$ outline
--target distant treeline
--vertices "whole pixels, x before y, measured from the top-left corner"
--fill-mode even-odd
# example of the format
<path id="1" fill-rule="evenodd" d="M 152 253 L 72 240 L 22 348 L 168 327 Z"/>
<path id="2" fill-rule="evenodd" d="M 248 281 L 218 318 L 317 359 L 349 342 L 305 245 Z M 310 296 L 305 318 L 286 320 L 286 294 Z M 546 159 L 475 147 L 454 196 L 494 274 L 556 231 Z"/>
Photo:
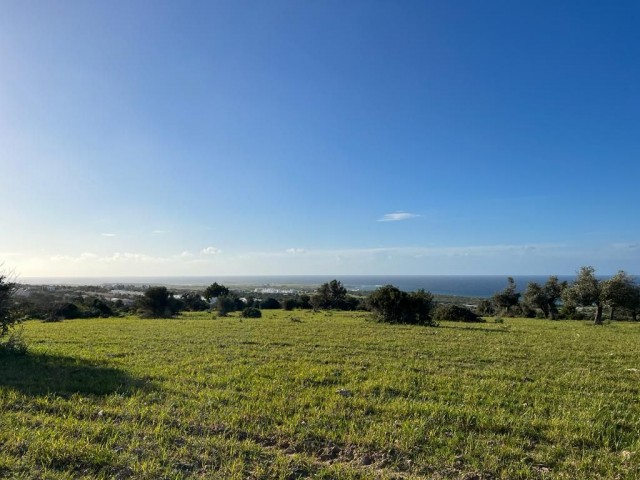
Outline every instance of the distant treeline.
<path id="1" fill-rule="evenodd" d="M 124 298 L 108 298 L 109 290 L 103 287 L 82 287 L 82 291 L 76 291 L 72 287 L 31 289 L 28 294 L 14 294 L 15 307 L 22 317 L 54 321 L 66 319 L 104 317 L 138 314 L 142 317 L 173 317 L 183 311 L 213 311 L 218 316 L 225 316 L 233 312 L 242 312 L 246 316 L 257 317 L 261 309 L 361 310 L 372 312 L 378 320 L 393 323 L 433 324 L 440 320 L 480 321 L 483 316 L 535 317 L 553 319 L 583 319 L 592 317 L 596 323 L 602 323 L 605 310 L 611 320 L 636 320 L 640 307 L 640 287 L 634 278 L 623 271 L 606 280 L 598 279 L 593 268 L 587 266 L 580 269 L 574 282 L 560 281 L 557 276 L 552 276 L 544 283 L 530 282 L 521 294 L 513 278 L 508 277 L 506 287 L 488 299 L 482 299 L 466 305 L 458 305 L 453 302 L 436 302 L 432 294 L 423 290 L 405 292 L 392 285 L 384 286 L 367 295 L 351 295 L 341 282 L 335 279 L 323 284 L 314 293 L 281 293 L 259 298 L 252 292 L 231 289 L 215 282 L 202 291 L 186 291 L 175 293 L 162 286 L 149 287 Z"/>

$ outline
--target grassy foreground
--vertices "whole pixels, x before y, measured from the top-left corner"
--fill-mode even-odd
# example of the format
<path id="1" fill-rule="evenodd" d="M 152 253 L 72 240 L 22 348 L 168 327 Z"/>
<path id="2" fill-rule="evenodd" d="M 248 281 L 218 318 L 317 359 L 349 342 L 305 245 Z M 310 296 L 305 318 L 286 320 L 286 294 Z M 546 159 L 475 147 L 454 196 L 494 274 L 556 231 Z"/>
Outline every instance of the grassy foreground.
<path id="1" fill-rule="evenodd" d="M 437 328 L 383 325 L 368 321 L 365 314 L 271 311 L 261 319 L 213 319 L 211 314 L 184 316 L 175 320 L 141 320 L 137 318 L 67 321 L 55 324 L 27 322 L 24 334 L 31 347 L 27 356 L 0 356 L 0 478 L 149 478 L 292 479 L 301 478 L 372 479 L 640 478 L 640 324 L 614 324 L 597 327 L 581 322 L 509 319 L 503 324 L 466 325 L 446 323 Z"/>

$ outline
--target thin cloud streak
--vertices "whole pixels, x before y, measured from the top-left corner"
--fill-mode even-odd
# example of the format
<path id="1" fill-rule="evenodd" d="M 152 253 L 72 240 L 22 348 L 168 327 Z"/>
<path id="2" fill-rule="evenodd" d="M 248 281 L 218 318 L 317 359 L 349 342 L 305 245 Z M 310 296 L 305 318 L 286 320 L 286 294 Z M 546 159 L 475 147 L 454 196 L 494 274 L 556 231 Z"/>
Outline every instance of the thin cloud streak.
<path id="1" fill-rule="evenodd" d="M 376 221 L 380 222 L 387 222 L 402 221 L 418 217 L 421 215 L 407 212 L 399 211 L 397 212 L 384 214 L 384 215 Z"/>

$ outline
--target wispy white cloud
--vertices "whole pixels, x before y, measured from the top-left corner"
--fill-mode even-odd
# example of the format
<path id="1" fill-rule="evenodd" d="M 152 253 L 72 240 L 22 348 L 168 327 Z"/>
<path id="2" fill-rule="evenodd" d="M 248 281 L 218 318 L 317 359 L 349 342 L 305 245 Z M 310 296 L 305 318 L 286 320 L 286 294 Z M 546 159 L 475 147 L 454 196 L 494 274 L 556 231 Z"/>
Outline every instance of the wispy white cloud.
<path id="1" fill-rule="evenodd" d="M 108 237 L 115 237 L 118 235 L 114 233 L 101 233 L 101 236 Z"/>
<path id="2" fill-rule="evenodd" d="M 306 253 L 306 250 L 302 248 L 290 248 L 286 250 L 287 253 L 298 254 Z"/>
<path id="3" fill-rule="evenodd" d="M 52 262 L 63 262 L 78 263 L 95 260 L 98 260 L 100 257 L 96 254 L 89 252 L 84 252 L 79 255 L 75 256 L 65 255 L 55 255 L 49 258 Z"/>
<path id="4" fill-rule="evenodd" d="M 387 222 L 407 220 L 413 218 L 419 217 L 421 215 L 402 211 L 397 212 L 384 214 L 384 215 L 376 221 L 381 222 Z"/>
<path id="5" fill-rule="evenodd" d="M 209 255 L 216 255 L 221 253 L 223 251 L 222 250 L 216 247 L 210 246 L 205 248 L 201 251 L 202 254 Z"/>
<path id="6" fill-rule="evenodd" d="M 158 230 L 153 230 L 152 233 L 154 235 L 159 235 L 168 233 L 168 231 L 167 230 L 157 229 Z"/>
<path id="7" fill-rule="evenodd" d="M 141 253 L 121 252 L 116 252 L 112 254 L 101 256 L 90 252 L 86 252 L 76 256 L 68 255 L 55 255 L 49 258 L 52 262 L 75 263 L 138 263 L 142 262 L 147 263 L 159 263 L 169 261 L 169 258 L 157 257 Z"/>

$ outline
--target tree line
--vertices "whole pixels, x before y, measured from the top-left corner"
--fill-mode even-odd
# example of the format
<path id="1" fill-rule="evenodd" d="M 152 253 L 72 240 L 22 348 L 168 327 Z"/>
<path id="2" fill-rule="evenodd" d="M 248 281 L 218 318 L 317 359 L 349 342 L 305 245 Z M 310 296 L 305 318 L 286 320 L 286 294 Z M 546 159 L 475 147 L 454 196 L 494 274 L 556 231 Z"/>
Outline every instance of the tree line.
<path id="1" fill-rule="evenodd" d="M 543 284 L 529 282 L 522 295 L 517 291 L 515 281 L 509 276 L 507 288 L 495 294 L 491 299 L 480 302 L 478 306 L 478 313 L 485 315 L 522 316 L 529 317 L 538 316 L 549 319 L 583 319 L 593 313 L 594 324 L 603 324 L 603 315 L 605 308 L 609 310 L 609 319 L 613 320 L 617 313 L 636 322 L 640 309 L 640 288 L 635 279 L 624 271 L 620 271 L 609 279 L 599 279 L 592 266 L 583 266 L 578 272 L 576 279 L 571 283 L 565 281 L 560 282 L 557 276 L 552 276 Z"/>
<path id="2" fill-rule="evenodd" d="M 584 265 L 573 282 L 559 281 L 558 276 L 552 276 L 543 284 L 530 282 L 521 294 L 513 278 L 508 277 L 506 288 L 479 302 L 474 310 L 462 305 L 436 303 L 431 293 L 423 290 L 405 292 L 392 285 L 384 285 L 366 297 L 350 295 L 344 285 L 336 279 L 321 285 L 313 295 L 303 294 L 278 299 L 271 296 L 264 299 L 246 298 L 216 282 L 200 292 L 191 291 L 176 295 L 164 286 L 148 287 L 132 306 L 107 301 L 98 297 L 80 297 L 72 302 L 52 302 L 49 296 L 26 298 L 17 298 L 15 294 L 17 285 L 9 280 L 6 275 L 0 274 L 0 337 L 5 336 L 13 325 L 25 318 L 38 318 L 49 322 L 70 318 L 105 317 L 136 313 L 142 317 L 164 318 L 176 316 L 183 311 L 198 311 L 213 310 L 221 317 L 233 312 L 241 312 L 242 316 L 253 318 L 261 316 L 261 311 L 266 309 L 361 310 L 372 312 L 378 322 L 433 325 L 442 320 L 471 322 L 482 321 L 482 316 L 520 316 L 553 319 L 583 319 L 592 314 L 595 324 L 602 324 L 605 310 L 609 312 L 609 318 L 630 319 L 636 322 L 640 307 L 640 287 L 634 278 L 622 270 L 608 279 L 599 279 L 593 267 Z"/>
<path id="3" fill-rule="evenodd" d="M 215 298 L 214 308 L 223 316 L 231 312 L 251 308 L 265 309 L 272 308 L 283 308 L 288 311 L 297 308 L 320 310 L 330 309 L 343 310 L 364 310 L 372 312 L 378 320 L 390 323 L 402 323 L 432 325 L 439 320 L 448 320 L 472 322 L 480 321 L 482 316 L 513 316 L 536 317 L 551 319 L 583 319 L 592 314 L 596 324 L 603 324 L 603 312 L 607 307 L 611 321 L 617 315 L 636 321 L 640 307 L 640 287 L 632 276 L 623 271 L 605 280 L 598 278 L 592 266 L 581 267 L 574 282 L 560 281 L 557 276 L 552 276 L 543 284 L 532 282 L 528 283 L 523 293 L 519 292 L 513 278 L 508 276 L 506 288 L 494 294 L 491 298 L 480 301 L 474 310 L 460 305 L 435 303 L 432 293 L 425 291 L 405 292 L 392 285 L 382 286 L 367 297 L 350 296 L 343 284 L 335 279 L 320 286 L 314 295 L 301 295 L 281 301 L 271 298 L 258 302 L 251 299 L 241 299 L 227 288 L 216 283 L 205 289 L 204 296 L 210 303 Z"/>

